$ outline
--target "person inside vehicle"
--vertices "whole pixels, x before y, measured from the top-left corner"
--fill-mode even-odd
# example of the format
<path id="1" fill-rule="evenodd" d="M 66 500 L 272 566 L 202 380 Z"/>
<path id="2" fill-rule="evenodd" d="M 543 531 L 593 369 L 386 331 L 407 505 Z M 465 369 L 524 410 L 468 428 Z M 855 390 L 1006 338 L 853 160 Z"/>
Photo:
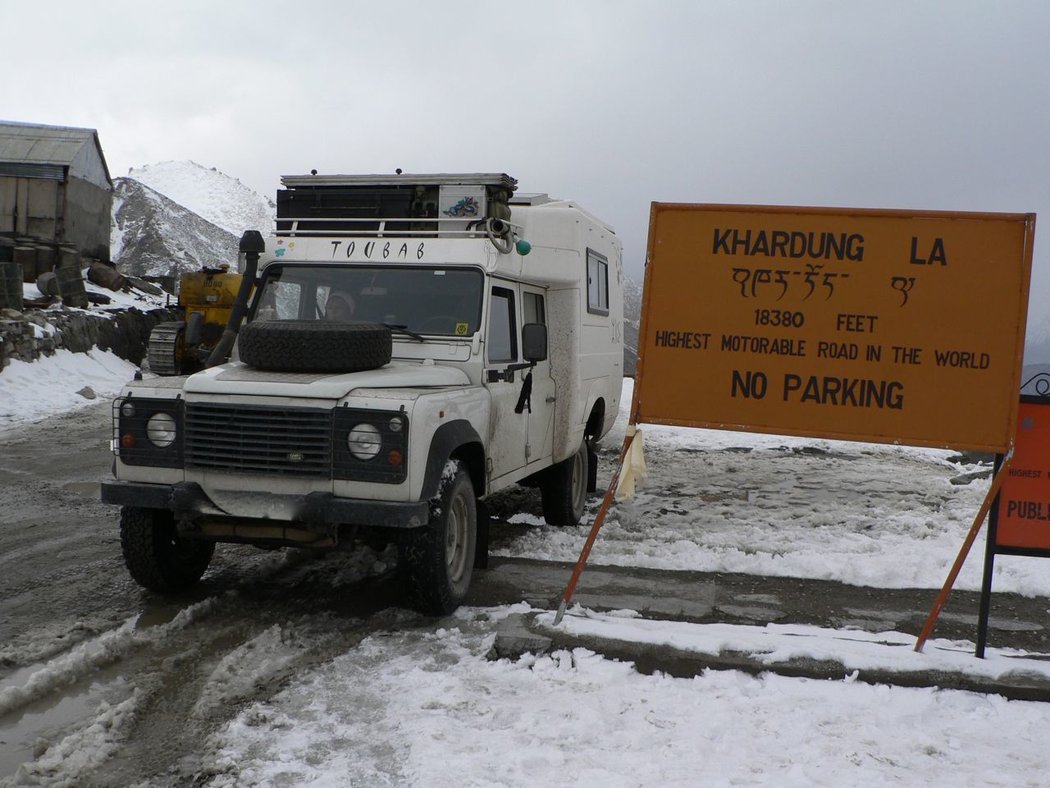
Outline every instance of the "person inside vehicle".
<path id="1" fill-rule="evenodd" d="M 355 309 L 355 302 L 352 296 L 348 292 L 341 290 L 333 290 L 329 295 L 326 302 L 325 313 L 325 320 L 330 321 L 346 322 L 352 320 Z"/>

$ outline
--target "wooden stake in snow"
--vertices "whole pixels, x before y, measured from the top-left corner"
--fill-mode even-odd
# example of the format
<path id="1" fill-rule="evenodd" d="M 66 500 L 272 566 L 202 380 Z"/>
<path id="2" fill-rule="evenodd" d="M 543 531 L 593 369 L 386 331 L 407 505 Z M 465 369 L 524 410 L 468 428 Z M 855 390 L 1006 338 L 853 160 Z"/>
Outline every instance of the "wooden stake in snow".
<path id="1" fill-rule="evenodd" d="M 640 436 L 632 419 L 627 430 L 617 465 L 604 496 L 603 500 L 564 593 L 554 620 L 555 625 L 559 625 L 571 600 L 576 587 L 599 531 L 604 521 L 617 489 L 625 461 L 628 457 L 632 444 L 636 438 Z"/>
<path id="2" fill-rule="evenodd" d="M 949 596 L 955 581 L 976 538 L 1007 475 L 1014 456 L 1014 447 L 1012 443 L 998 472 L 993 479 L 990 488 L 952 567 L 917 640 L 914 651 L 921 652 L 930 635 L 940 613 Z"/>

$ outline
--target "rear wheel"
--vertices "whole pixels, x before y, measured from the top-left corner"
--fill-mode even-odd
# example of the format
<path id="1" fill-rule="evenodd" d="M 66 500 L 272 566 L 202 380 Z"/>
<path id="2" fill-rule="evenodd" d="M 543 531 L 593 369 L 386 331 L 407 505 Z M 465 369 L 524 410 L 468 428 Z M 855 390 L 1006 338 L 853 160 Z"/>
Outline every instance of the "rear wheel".
<path id="1" fill-rule="evenodd" d="M 540 486 L 544 518 L 549 525 L 577 525 L 582 517 L 585 506 L 588 483 L 589 452 L 585 441 L 574 455 L 548 469 Z"/>
<path id="2" fill-rule="evenodd" d="M 477 541 L 477 504 L 469 474 L 459 461 L 450 460 L 443 477 L 438 496 L 431 501 L 429 522 L 425 527 L 414 529 L 403 534 L 399 547 L 399 572 L 405 593 L 412 607 L 427 615 L 445 615 L 454 611 L 465 599 L 471 581 Z"/>
<path id="3" fill-rule="evenodd" d="M 172 512 L 134 507 L 122 507 L 120 525 L 121 544 L 126 566 L 133 579 L 145 588 L 161 593 L 177 593 L 195 584 L 205 572 L 214 552 L 214 543 L 183 539 L 178 536 Z"/>

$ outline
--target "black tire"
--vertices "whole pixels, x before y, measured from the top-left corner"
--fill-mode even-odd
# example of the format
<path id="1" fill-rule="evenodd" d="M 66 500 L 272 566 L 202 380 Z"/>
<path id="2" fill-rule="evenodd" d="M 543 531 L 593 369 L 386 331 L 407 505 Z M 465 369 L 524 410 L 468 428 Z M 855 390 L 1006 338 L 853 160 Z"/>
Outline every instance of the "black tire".
<path id="1" fill-rule="evenodd" d="M 238 339 L 240 359 L 251 367 L 271 371 L 302 372 L 353 372 L 379 368 L 390 362 L 392 351 L 391 330 L 384 325 L 360 321 L 338 322 L 288 320 L 273 321 L 263 320 L 242 325 Z"/>
<path id="2" fill-rule="evenodd" d="M 477 505 L 473 486 L 466 468 L 458 461 L 451 461 L 455 467 L 446 469 L 437 497 L 431 500 L 429 521 L 426 526 L 405 532 L 400 540 L 398 571 L 408 603 L 415 609 L 427 615 L 447 615 L 454 611 L 465 599 L 471 581 L 477 543 Z"/>
<path id="3" fill-rule="evenodd" d="M 195 584 L 205 572 L 213 555 L 215 545 L 211 542 L 180 539 L 177 534 L 172 513 L 167 511 L 125 506 L 121 510 L 120 527 L 121 545 L 125 563 L 133 579 L 143 587 L 164 594 L 177 593 Z"/>
<path id="4" fill-rule="evenodd" d="M 545 520 L 548 524 L 557 526 L 578 524 L 583 516 L 587 494 L 589 455 L 585 441 L 574 455 L 548 469 L 540 481 L 540 488 L 543 512 Z"/>

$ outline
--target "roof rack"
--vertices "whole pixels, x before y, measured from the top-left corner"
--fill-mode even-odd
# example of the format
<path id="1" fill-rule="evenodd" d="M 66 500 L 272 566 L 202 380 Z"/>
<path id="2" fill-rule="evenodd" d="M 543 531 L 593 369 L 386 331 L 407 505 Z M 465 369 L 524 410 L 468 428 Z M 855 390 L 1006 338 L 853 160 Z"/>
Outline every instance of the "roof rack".
<path id="1" fill-rule="evenodd" d="M 510 221 L 511 211 L 509 204 L 517 185 L 517 180 L 503 173 L 434 174 L 399 174 L 390 175 L 325 175 L 281 176 L 283 188 L 277 192 L 276 235 L 317 236 L 375 236 L 484 237 L 490 220 Z"/>
<path id="2" fill-rule="evenodd" d="M 505 173 L 431 174 L 394 174 L 344 175 L 325 175 L 313 174 L 305 175 L 287 175 L 281 177 L 282 186 L 292 189 L 314 188 L 391 186 L 401 188 L 410 188 L 418 186 L 467 185 L 498 187 L 514 192 L 517 187 L 517 180 Z"/>

